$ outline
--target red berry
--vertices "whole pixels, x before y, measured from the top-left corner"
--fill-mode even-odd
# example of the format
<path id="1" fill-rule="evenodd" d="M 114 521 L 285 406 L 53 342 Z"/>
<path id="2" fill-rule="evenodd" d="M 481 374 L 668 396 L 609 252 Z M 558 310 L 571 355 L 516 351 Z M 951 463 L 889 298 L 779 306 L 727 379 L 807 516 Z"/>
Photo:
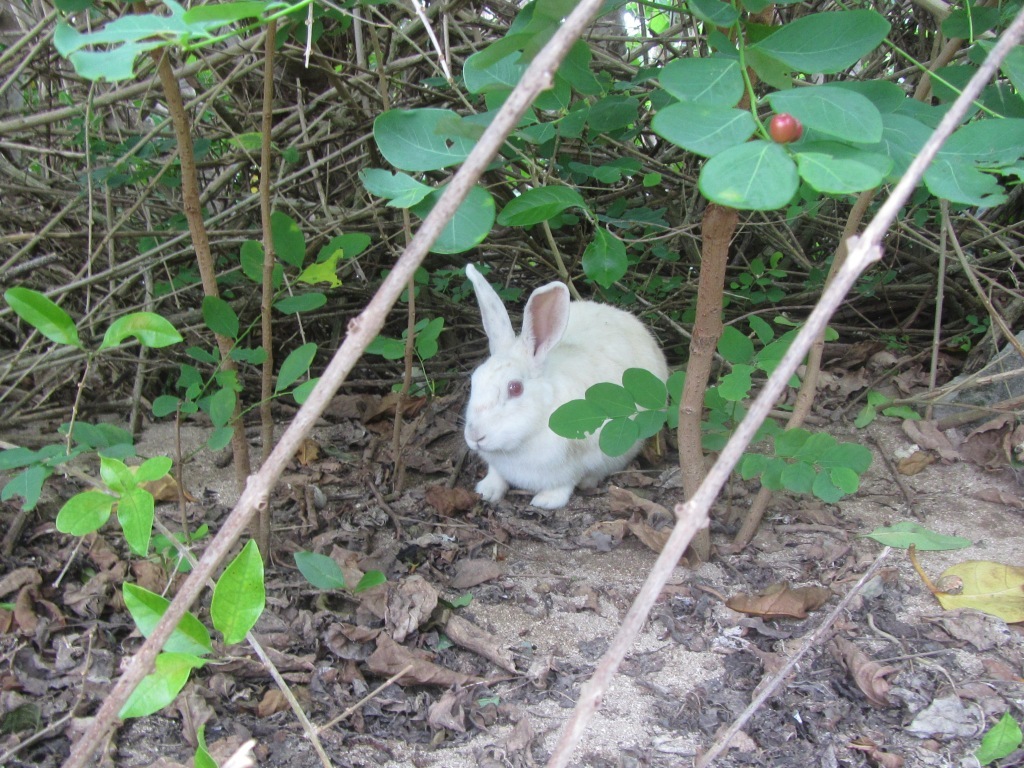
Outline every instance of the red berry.
<path id="1" fill-rule="evenodd" d="M 798 140 L 802 134 L 802 125 L 796 118 L 787 113 L 775 114 L 770 121 L 769 130 L 771 137 L 775 142 L 784 144 Z"/>

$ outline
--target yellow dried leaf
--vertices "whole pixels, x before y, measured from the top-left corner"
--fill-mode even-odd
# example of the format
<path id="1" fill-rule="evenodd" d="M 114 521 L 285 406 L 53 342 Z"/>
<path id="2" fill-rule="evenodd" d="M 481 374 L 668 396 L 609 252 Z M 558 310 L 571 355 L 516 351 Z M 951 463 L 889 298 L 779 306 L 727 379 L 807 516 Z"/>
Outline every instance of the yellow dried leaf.
<path id="1" fill-rule="evenodd" d="M 947 579 L 960 579 L 956 593 L 936 592 L 936 597 L 944 609 L 971 608 L 999 617 L 1008 623 L 1024 622 L 1024 567 L 1012 566 L 986 561 L 967 561 L 953 566 L 946 570 L 940 579 L 940 583 Z"/>

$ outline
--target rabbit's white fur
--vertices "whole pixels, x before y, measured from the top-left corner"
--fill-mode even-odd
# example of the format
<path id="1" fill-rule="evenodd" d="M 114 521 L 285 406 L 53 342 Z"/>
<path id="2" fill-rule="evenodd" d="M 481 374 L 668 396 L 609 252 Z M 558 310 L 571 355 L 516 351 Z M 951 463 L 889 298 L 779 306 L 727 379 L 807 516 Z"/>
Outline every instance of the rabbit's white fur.
<path id="1" fill-rule="evenodd" d="M 609 474 L 625 468 L 640 449 L 641 441 L 623 456 L 609 457 L 600 450 L 597 433 L 582 440 L 566 439 L 555 434 L 548 426 L 549 416 L 558 407 L 571 400 L 582 398 L 589 386 L 601 382 L 620 383 L 626 368 L 646 368 L 664 381 L 668 374 L 665 358 L 654 337 L 636 317 L 620 309 L 588 301 L 570 302 L 568 288 L 556 281 L 533 291 L 526 305 L 522 333 L 517 338 L 502 300 L 472 263 L 465 268 L 475 290 L 489 344 L 490 357 L 473 372 L 464 435 L 468 446 L 486 460 L 489 472 L 475 487 L 486 501 L 497 502 L 511 486 L 535 492 L 532 505 L 553 510 L 567 504 L 575 487 L 592 488 Z M 521 382 L 521 393 L 516 397 L 510 382 Z"/>

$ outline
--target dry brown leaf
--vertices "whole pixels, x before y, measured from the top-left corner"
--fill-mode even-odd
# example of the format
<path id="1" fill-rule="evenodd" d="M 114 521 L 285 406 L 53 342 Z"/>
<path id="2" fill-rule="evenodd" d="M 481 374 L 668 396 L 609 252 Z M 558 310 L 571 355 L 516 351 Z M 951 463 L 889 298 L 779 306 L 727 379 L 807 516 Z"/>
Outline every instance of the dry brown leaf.
<path id="1" fill-rule="evenodd" d="M 904 758 L 882 751 L 875 742 L 868 738 L 863 737 L 849 744 L 849 746 L 852 749 L 864 752 L 867 758 L 875 763 L 882 768 L 901 768 L 904 764 Z"/>
<path id="2" fill-rule="evenodd" d="M 635 536 L 646 546 L 654 552 L 661 552 L 671 533 L 671 529 L 656 530 L 645 522 L 638 520 L 631 520 L 628 524 L 629 531 Z"/>
<path id="3" fill-rule="evenodd" d="M 978 427 L 969 434 L 959 449 L 961 457 L 983 468 L 992 469 L 1008 465 L 1012 460 L 1012 442 L 1013 426 L 1010 416 L 1004 415 L 991 420 Z"/>
<path id="4" fill-rule="evenodd" d="M 42 580 L 41 576 L 36 568 L 30 567 L 20 567 L 3 576 L 0 580 L 0 597 L 3 597 L 14 592 L 21 590 L 24 586 L 40 584 Z"/>
<path id="5" fill-rule="evenodd" d="M 828 601 L 832 594 L 827 588 L 815 586 L 791 588 L 787 582 L 779 582 L 768 587 L 760 593 L 752 594 L 743 593 L 732 597 L 725 604 L 733 610 L 751 615 L 773 618 L 777 617 L 806 618 L 808 611 L 815 610 Z"/>
<path id="6" fill-rule="evenodd" d="M 417 573 L 397 583 L 388 582 L 388 594 L 385 621 L 386 628 L 396 642 L 401 642 L 428 620 L 437 606 L 438 598 L 438 591 Z"/>
<path id="7" fill-rule="evenodd" d="M 581 534 L 580 542 L 583 546 L 605 552 L 609 551 L 620 544 L 626 533 L 628 528 L 625 520 L 615 520 L 611 521 L 601 521 L 592 525 Z"/>
<path id="8" fill-rule="evenodd" d="M 480 499 L 480 495 L 461 487 L 449 488 L 445 485 L 435 484 L 427 487 L 425 491 L 425 499 L 430 506 L 443 516 L 450 516 L 455 512 L 466 512 L 472 510 Z"/>
<path id="9" fill-rule="evenodd" d="M 489 660 L 497 666 L 512 673 L 517 673 L 512 653 L 498 637 L 456 614 L 452 614 L 448 620 L 445 629 L 445 633 L 452 642 Z"/>
<path id="10" fill-rule="evenodd" d="M 450 583 L 451 588 L 461 590 L 468 589 L 499 577 L 503 574 L 504 570 L 501 564 L 487 558 L 465 558 L 458 561 L 455 566 L 455 573 Z"/>
<path id="11" fill-rule="evenodd" d="M 308 466 L 319 459 L 321 450 L 319 443 L 312 439 L 307 437 L 303 441 L 295 455 L 295 457 L 300 466 Z"/>
<path id="12" fill-rule="evenodd" d="M 1006 493 L 1000 490 L 993 488 L 985 488 L 976 492 L 974 495 L 977 499 L 991 503 L 1000 504 L 1019 509 L 1024 509 L 1024 501 L 1019 494 Z"/>
<path id="13" fill-rule="evenodd" d="M 444 687 L 455 685 L 466 685 L 481 682 L 481 678 L 447 669 L 430 661 L 425 652 L 412 650 L 397 643 L 387 633 L 381 633 L 377 639 L 377 649 L 367 660 L 367 667 L 374 673 L 389 677 L 402 672 L 398 682 L 402 685 L 438 685 Z M 408 666 L 408 670 L 402 673 Z"/>
<path id="14" fill-rule="evenodd" d="M 428 723 L 435 729 L 446 729 L 461 733 L 466 733 L 466 718 L 463 703 L 463 691 L 447 690 L 428 710 Z"/>
<path id="15" fill-rule="evenodd" d="M 871 704 L 877 707 L 886 707 L 891 705 L 888 695 L 891 686 L 884 677 L 899 670 L 895 667 L 882 665 L 869 659 L 855 644 L 841 637 L 836 637 L 833 641 L 836 655 L 843 663 L 859 688 Z"/>
<path id="16" fill-rule="evenodd" d="M 904 433 L 916 444 L 925 449 L 935 451 L 943 460 L 952 462 L 959 459 L 959 454 L 945 434 L 939 429 L 935 421 L 918 421 L 907 419 L 903 423 Z"/>
<path id="17" fill-rule="evenodd" d="M 161 502 L 177 502 L 179 499 L 179 487 L 177 481 L 172 475 L 168 474 L 161 478 L 150 482 L 143 483 L 141 487 L 150 492 L 156 501 Z M 182 493 L 186 501 L 192 503 L 198 500 L 186 490 Z"/>
<path id="18" fill-rule="evenodd" d="M 196 685 L 188 684 L 174 700 L 173 707 L 181 714 L 181 725 L 183 738 L 195 749 L 198 745 L 197 733 L 199 729 L 214 717 L 214 711 L 207 701 L 197 690 Z"/>
<path id="19" fill-rule="evenodd" d="M 908 476 L 916 475 L 922 471 L 928 466 L 936 461 L 935 456 L 925 451 L 915 451 L 914 453 L 900 460 L 897 465 L 897 469 L 900 474 Z"/>
<path id="20" fill-rule="evenodd" d="M 269 688 L 257 705 L 257 713 L 258 717 L 265 718 L 277 713 L 288 710 L 289 706 L 287 699 L 281 690 L 277 688 Z"/>
<path id="21" fill-rule="evenodd" d="M 162 594 L 167 583 L 168 579 L 165 569 L 157 562 L 146 560 L 138 560 L 131 563 L 131 571 L 135 577 L 134 581 L 137 585 L 157 594 Z"/>
<path id="22" fill-rule="evenodd" d="M 647 517 L 648 522 L 655 526 L 672 525 L 675 521 L 675 517 L 672 512 L 662 505 L 622 488 L 612 485 L 609 489 L 611 500 L 611 508 L 613 512 L 620 513 L 630 512 L 635 509 L 641 510 Z"/>

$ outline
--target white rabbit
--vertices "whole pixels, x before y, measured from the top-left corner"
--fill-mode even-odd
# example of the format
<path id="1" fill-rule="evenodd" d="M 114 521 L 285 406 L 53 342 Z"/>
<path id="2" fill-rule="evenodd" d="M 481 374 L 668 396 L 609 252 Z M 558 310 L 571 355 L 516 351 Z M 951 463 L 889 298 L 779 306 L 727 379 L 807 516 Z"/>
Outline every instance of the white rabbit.
<path id="1" fill-rule="evenodd" d="M 597 433 L 579 441 L 558 436 L 548 426 L 549 416 L 558 407 L 571 400 L 582 398 L 591 385 L 601 382 L 621 383 L 623 372 L 630 367 L 644 368 L 665 381 L 668 374 L 665 358 L 654 337 L 636 317 L 620 309 L 588 301 L 571 302 L 567 287 L 556 281 L 534 290 L 526 305 L 521 336 L 516 337 L 507 310 L 484 276 L 471 264 L 465 269 L 475 289 L 491 356 L 473 372 L 464 435 L 468 446 L 487 460 L 488 472 L 475 488 L 487 502 L 498 502 L 511 486 L 535 492 L 531 505 L 552 510 L 566 505 L 575 487 L 592 488 L 609 474 L 625 468 L 641 448 L 641 440 L 623 456 L 609 457 L 600 450 Z"/>

